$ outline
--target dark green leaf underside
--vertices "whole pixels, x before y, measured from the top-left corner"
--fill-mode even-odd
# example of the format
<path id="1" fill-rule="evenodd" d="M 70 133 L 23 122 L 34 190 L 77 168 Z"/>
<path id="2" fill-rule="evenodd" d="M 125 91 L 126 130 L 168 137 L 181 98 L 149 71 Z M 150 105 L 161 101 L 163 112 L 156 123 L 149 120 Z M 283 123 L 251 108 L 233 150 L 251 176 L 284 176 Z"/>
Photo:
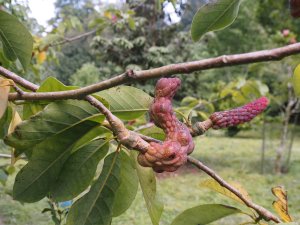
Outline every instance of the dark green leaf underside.
<path id="1" fill-rule="evenodd" d="M 116 217 L 120 215 L 126 211 L 130 206 L 135 198 L 138 188 L 138 179 L 136 171 L 134 167 L 134 162 L 131 158 L 125 151 L 121 151 L 120 155 L 121 161 L 120 187 L 118 189 L 116 193 L 115 201 L 113 207 L 113 216 Z"/>
<path id="2" fill-rule="evenodd" d="M 113 204 L 115 197 L 116 192 L 119 187 L 120 183 L 120 158 L 118 153 L 112 153 L 105 159 L 102 171 L 99 177 L 96 181 L 92 186 L 89 192 L 81 198 L 72 206 L 68 215 L 67 221 L 67 225 L 110 225 L 112 218 L 112 210 Z"/>
<path id="3" fill-rule="evenodd" d="M 191 27 L 191 33 L 193 41 L 198 41 L 201 37 L 203 35 L 208 32 L 222 29 L 228 26 L 233 23 L 237 16 L 240 4 L 240 0 L 217 0 L 215 1 L 211 1 L 207 3 L 203 4 L 203 6 L 199 8 L 193 19 Z"/>
<path id="4" fill-rule="evenodd" d="M 55 201 L 60 202 L 70 200 L 74 198 L 82 192 L 89 186 L 93 179 L 99 162 L 107 154 L 109 147 L 108 142 L 102 139 L 98 140 L 95 140 L 83 146 L 74 152 L 68 159 L 65 163 L 60 174 L 51 191 L 51 196 Z"/>
<path id="5" fill-rule="evenodd" d="M 110 110 L 117 116 L 122 119 L 126 120 L 130 120 L 135 119 L 141 116 L 150 109 L 149 108 L 153 98 L 146 93 L 139 89 L 133 87 L 127 86 L 118 86 L 120 87 L 113 88 L 96 93 L 103 98 L 108 102 L 110 106 Z"/>

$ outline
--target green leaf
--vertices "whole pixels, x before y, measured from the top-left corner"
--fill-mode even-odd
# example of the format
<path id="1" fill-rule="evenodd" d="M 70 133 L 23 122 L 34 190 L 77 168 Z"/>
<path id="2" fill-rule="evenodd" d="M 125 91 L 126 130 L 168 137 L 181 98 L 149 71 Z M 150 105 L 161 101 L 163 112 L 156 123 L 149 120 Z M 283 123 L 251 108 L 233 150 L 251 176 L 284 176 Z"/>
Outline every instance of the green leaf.
<path id="1" fill-rule="evenodd" d="M 27 202 L 34 202 L 39 200 L 46 196 L 59 175 L 64 164 L 70 155 L 73 145 L 84 135 L 90 130 L 99 124 L 90 120 L 94 117 L 97 110 L 84 101 L 69 100 L 49 104 L 42 112 L 17 126 L 14 132 L 5 139 L 5 143 L 17 149 L 18 155 L 24 152 L 29 153 L 30 159 L 27 165 L 21 169 L 16 178 L 13 191 L 14 198 L 20 201 Z"/>
<path id="2" fill-rule="evenodd" d="M 69 158 L 65 163 L 60 174 L 51 191 L 50 190 L 51 196 L 55 201 L 60 202 L 70 200 L 74 198 L 86 189 L 90 184 L 94 178 L 99 161 L 104 158 L 108 151 L 109 147 L 108 142 L 104 140 L 100 139 L 101 140 L 95 140 L 85 145 L 72 154 Z"/>
<path id="3" fill-rule="evenodd" d="M 76 86 L 67 86 L 65 85 L 54 77 L 49 77 L 47 78 L 46 78 L 37 91 L 38 92 L 46 92 L 59 91 L 74 90 L 79 88 Z"/>
<path id="4" fill-rule="evenodd" d="M 17 18 L 1 10 L 0 11 L 0 38 L 2 42 L 4 54 L 9 60 L 14 61 L 17 59 L 19 60 L 25 71 L 30 63 L 32 53 L 33 45 L 33 39 L 31 35 L 24 25 L 20 22 L 19 22 Z"/>
<path id="5" fill-rule="evenodd" d="M 10 123 L 12 119 L 13 113 L 12 107 L 8 106 L 4 114 L 0 120 L 0 139 L 2 139 L 7 135 Z"/>
<path id="6" fill-rule="evenodd" d="M 209 114 L 208 114 L 205 112 L 201 111 L 197 111 L 198 116 L 200 117 L 202 121 L 207 120 L 209 118 Z"/>
<path id="7" fill-rule="evenodd" d="M 119 188 L 120 182 L 120 158 L 118 153 L 112 153 L 105 159 L 102 171 L 98 179 L 92 186 L 89 192 L 77 201 L 74 204 L 71 208 L 67 218 L 67 225 L 110 225 L 112 218 L 112 209 L 117 189 Z"/>
<path id="8" fill-rule="evenodd" d="M 60 101 L 49 104 L 43 111 L 32 117 L 29 120 L 25 121 L 18 126 L 12 134 L 5 138 L 6 144 L 11 146 L 16 149 L 16 157 L 25 152 L 30 158 L 30 154 L 35 148 L 35 146 L 48 139 L 57 136 L 61 136 L 63 132 L 70 129 L 74 126 L 81 123 L 85 120 L 92 120 L 100 115 L 97 109 L 91 106 L 88 102 L 75 100 L 69 100 L 65 101 Z M 99 123 L 95 123 L 94 122 L 95 126 Z"/>
<path id="9" fill-rule="evenodd" d="M 118 189 L 116 193 L 114 205 L 113 203 L 113 217 L 116 217 L 120 215 L 126 211 L 130 206 L 135 198 L 138 188 L 138 179 L 136 171 L 134 167 L 134 162 L 131 158 L 125 151 L 121 151 L 120 155 L 121 161 L 120 187 Z"/>
<path id="10" fill-rule="evenodd" d="M 191 33 L 193 41 L 198 41 L 201 37 L 203 35 L 208 32 L 222 29 L 232 24 L 237 17 L 240 4 L 241 0 L 214 0 L 204 4 L 199 9 L 195 15 L 192 22 L 191 29 Z"/>
<path id="11" fill-rule="evenodd" d="M 135 30 L 136 28 L 135 22 L 133 18 L 132 17 L 128 17 L 128 23 L 129 27 L 131 30 Z"/>
<path id="12" fill-rule="evenodd" d="M 139 131 L 140 133 L 145 135 L 160 140 L 164 140 L 166 135 L 165 134 L 162 129 L 155 126 L 151 126 L 151 127 L 140 130 Z"/>
<path id="13" fill-rule="evenodd" d="M 35 202 L 40 200 L 46 196 L 55 183 L 55 182 L 71 152 L 72 146 L 82 135 L 95 126 L 95 123 L 90 121 L 84 121 L 84 122 L 77 124 L 70 129 L 65 130 L 59 135 L 55 135 L 45 140 L 33 148 L 33 152 L 29 163 L 21 169 L 17 176 L 14 184 L 13 193 L 14 199 L 24 202 Z"/>
<path id="14" fill-rule="evenodd" d="M 67 86 L 60 82 L 60 81 L 53 77 L 47 77 L 49 78 L 45 79 L 37 91 L 38 92 L 46 92 L 61 91 L 74 90 L 79 88 L 75 86 Z M 52 101 L 31 101 L 33 102 L 27 101 L 29 102 L 26 102 L 23 108 L 23 117 L 25 120 L 29 118 L 30 116 L 34 115 L 43 110 L 45 106 L 51 102 Z"/>
<path id="15" fill-rule="evenodd" d="M 207 204 L 205 205 L 200 205 L 186 210 L 180 214 L 175 218 L 171 224 L 172 225 L 205 225 L 218 220 L 229 215 L 235 214 L 237 213 L 241 213 L 242 211 L 236 208 L 224 205 L 218 204 Z"/>
<path id="16" fill-rule="evenodd" d="M 198 99 L 195 98 L 190 96 L 186 96 L 188 97 L 183 98 L 181 102 L 180 103 L 181 106 L 185 106 L 188 107 L 193 108 L 197 105 L 198 105 L 199 102 Z"/>
<path id="17" fill-rule="evenodd" d="M 300 63 L 296 68 L 293 75 L 292 81 L 295 93 L 297 97 L 300 97 Z"/>
<path id="18" fill-rule="evenodd" d="M 153 225 L 159 225 L 159 222 L 164 208 L 162 202 L 160 202 L 156 192 L 156 179 L 153 171 L 152 168 L 146 168 L 139 165 L 136 159 L 137 158 L 137 154 L 135 152 L 131 152 L 131 156 L 133 157 L 135 161 L 135 165 L 140 184 L 146 204 L 148 211 L 150 217 Z"/>
<path id="19" fill-rule="evenodd" d="M 92 140 L 98 138 L 111 138 L 112 136 L 112 132 L 106 128 L 101 126 L 98 126 L 92 129 L 88 132 L 81 138 L 77 141 L 73 149 L 74 150 L 76 150 Z"/>
<path id="20" fill-rule="evenodd" d="M 242 94 L 247 100 L 247 101 L 251 100 L 250 101 L 254 99 L 259 98 L 261 95 L 260 90 L 258 84 L 258 83 L 251 81 L 247 81 L 245 85 L 242 86 L 240 90 L 241 90 Z"/>
<path id="21" fill-rule="evenodd" d="M 133 87 L 127 86 L 118 86 L 120 87 L 113 88 L 99 92 L 96 94 L 103 98 L 108 102 L 110 106 L 110 110 L 118 117 L 124 120 L 132 120 L 137 118 L 141 116 L 149 110 L 149 107 L 152 101 L 152 97 L 146 93 L 139 89 Z"/>

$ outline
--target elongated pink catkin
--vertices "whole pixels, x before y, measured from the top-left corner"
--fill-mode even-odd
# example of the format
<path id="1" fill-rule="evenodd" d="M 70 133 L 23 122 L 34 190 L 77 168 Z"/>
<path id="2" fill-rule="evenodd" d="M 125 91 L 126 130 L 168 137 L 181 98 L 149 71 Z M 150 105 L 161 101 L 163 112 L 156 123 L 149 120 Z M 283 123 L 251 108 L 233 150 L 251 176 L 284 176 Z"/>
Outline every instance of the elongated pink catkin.
<path id="1" fill-rule="evenodd" d="M 266 97 L 262 97 L 241 107 L 230 110 L 218 112 L 213 113 L 210 117 L 210 121 L 211 120 L 213 124 L 212 128 L 215 129 L 225 128 L 238 125 L 243 123 L 248 122 L 261 113 L 265 110 L 269 103 L 269 101 Z"/>

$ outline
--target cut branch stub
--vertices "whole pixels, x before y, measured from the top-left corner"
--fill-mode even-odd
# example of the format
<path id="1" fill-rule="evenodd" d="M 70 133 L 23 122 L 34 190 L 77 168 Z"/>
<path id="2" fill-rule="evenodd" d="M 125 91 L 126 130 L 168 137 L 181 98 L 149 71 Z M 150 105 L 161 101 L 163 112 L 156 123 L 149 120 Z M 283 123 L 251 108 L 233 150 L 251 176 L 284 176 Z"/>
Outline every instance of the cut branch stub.
<path id="1" fill-rule="evenodd" d="M 138 161 L 142 166 L 151 167 L 157 172 L 167 171 L 172 172 L 176 170 L 181 166 L 186 163 L 188 154 L 192 152 L 194 148 L 192 137 L 187 126 L 179 121 L 174 114 L 172 107 L 172 100 L 181 83 L 180 79 L 176 78 L 162 78 L 157 82 L 155 92 L 155 97 L 150 109 L 150 118 L 154 121 L 155 125 L 163 129 L 166 134 L 166 140 L 162 143 L 150 142 L 150 146 L 145 153 L 140 153 L 138 157 Z"/>

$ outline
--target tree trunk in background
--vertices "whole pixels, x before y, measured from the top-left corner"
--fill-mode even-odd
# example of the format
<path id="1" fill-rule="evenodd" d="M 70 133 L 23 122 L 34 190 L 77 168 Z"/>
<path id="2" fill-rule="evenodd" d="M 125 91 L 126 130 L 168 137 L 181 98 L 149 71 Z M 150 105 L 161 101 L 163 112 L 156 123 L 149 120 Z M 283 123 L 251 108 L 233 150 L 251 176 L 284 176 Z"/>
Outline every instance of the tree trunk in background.
<path id="1" fill-rule="evenodd" d="M 265 153 L 266 147 L 266 122 L 265 117 L 264 115 L 263 121 L 262 136 L 262 140 L 261 155 L 261 174 L 264 174 Z"/>
<path id="2" fill-rule="evenodd" d="M 291 116 L 293 113 L 293 106 L 297 103 L 297 99 L 294 96 L 293 89 L 291 83 L 288 83 L 288 102 L 285 108 L 284 113 L 283 125 L 281 133 L 280 142 L 280 143 L 276 151 L 275 170 L 276 173 L 278 174 L 283 172 L 283 159 L 284 153 L 287 147 L 288 131 L 288 127 Z"/>
<path id="3" fill-rule="evenodd" d="M 300 103 L 299 99 L 298 102 L 294 110 L 292 111 L 295 111 L 297 113 L 295 117 L 294 116 L 293 127 L 291 129 L 291 137 L 288 149 L 288 153 L 287 158 L 285 165 L 283 165 L 282 173 L 287 173 L 289 170 L 291 159 L 292 151 L 295 135 L 296 130 L 296 126 L 298 122 L 299 116 L 299 112 L 297 112 L 299 108 Z"/>

